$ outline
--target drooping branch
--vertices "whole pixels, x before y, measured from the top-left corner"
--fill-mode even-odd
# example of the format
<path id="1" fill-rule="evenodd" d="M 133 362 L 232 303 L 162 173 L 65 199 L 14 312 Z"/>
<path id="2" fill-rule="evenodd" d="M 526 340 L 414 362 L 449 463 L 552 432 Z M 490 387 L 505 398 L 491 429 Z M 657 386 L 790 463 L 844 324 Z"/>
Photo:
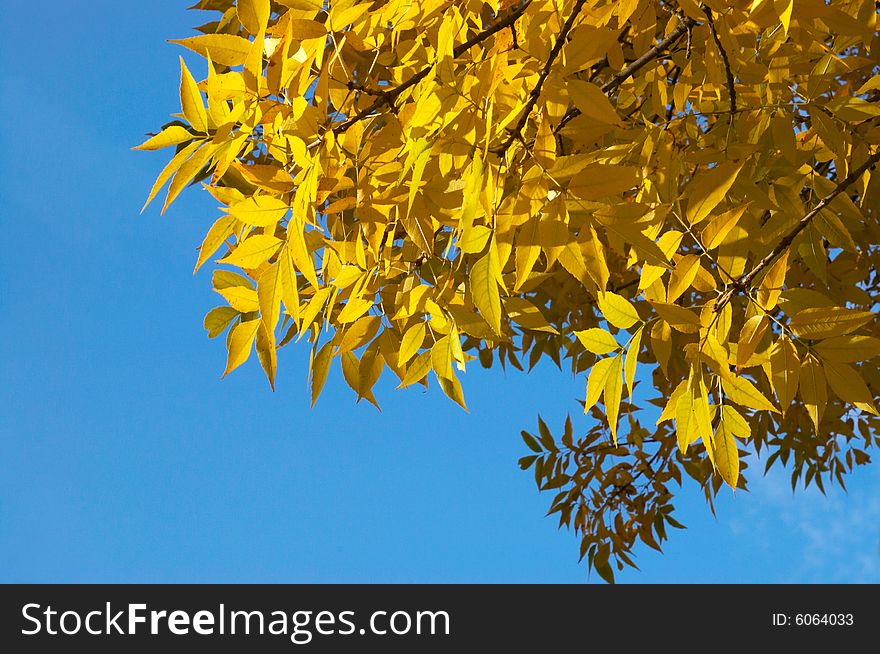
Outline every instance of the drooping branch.
<path id="1" fill-rule="evenodd" d="M 563 25 L 551 51 L 540 73 L 538 81 L 530 93 L 521 115 L 516 124 L 500 147 L 495 151 L 499 156 L 503 155 L 515 140 L 522 138 L 522 131 L 527 122 L 532 110 L 540 97 L 543 85 L 550 73 L 556 59 L 559 55 L 578 16 L 584 5 L 586 0 L 577 0 L 570 14 Z"/>
<path id="2" fill-rule="evenodd" d="M 812 221 L 825 208 L 840 194 L 859 180 L 864 173 L 875 166 L 880 160 L 880 149 L 863 163 L 854 169 L 842 180 L 835 187 L 832 191 L 818 201 L 815 207 L 802 217 L 800 221 L 778 242 L 776 246 L 749 271 L 740 276 L 719 298 L 715 306 L 715 312 L 720 312 L 731 299 L 736 291 L 750 288 L 758 275 L 767 268 L 791 245 L 794 240 Z"/>
<path id="3" fill-rule="evenodd" d="M 429 64 L 407 80 L 396 87 L 385 91 L 376 92 L 378 95 L 377 99 L 366 108 L 333 128 L 333 132 L 337 134 L 346 132 L 352 125 L 373 115 L 384 106 L 391 107 L 402 93 L 415 85 L 427 76 L 435 64 Z M 457 58 L 498 32 L 512 26 L 525 12 L 533 0 L 525 0 L 520 6 L 513 10 L 504 18 L 460 44 L 453 49 L 453 57 Z"/>
<path id="4" fill-rule="evenodd" d="M 677 27 L 664 38 L 627 66 L 611 76 L 611 78 L 602 85 L 601 90 L 607 95 L 611 93 L 627 80 L 649 63 L 663 55 L 668 49 L 677 43 L 679 39 L 697 24 L 696 20 L 686 16 Z M 561 119 L 554 132 L 558 132 L 569 122 L 582 112 L 574 106 Z"/>
<path id="5" fill-rule="evenodd" d="M 721 41 L 716 28 L 712 14 L 712 10 L 707 6 L 703 4 L 702 9 L 706 16 L 711 35 L 721 57 L 726 76 L 729 97 L 731 120 L 736 113 L 737 109 L 735 82 L 728 55 Z"/>

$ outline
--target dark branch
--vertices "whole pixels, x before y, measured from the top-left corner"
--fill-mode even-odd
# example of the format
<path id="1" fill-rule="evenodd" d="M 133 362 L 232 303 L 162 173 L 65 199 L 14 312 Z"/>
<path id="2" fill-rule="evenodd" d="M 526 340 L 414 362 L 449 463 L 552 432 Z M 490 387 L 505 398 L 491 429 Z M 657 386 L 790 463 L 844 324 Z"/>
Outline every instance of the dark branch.
<path id="1" fill-rule="evenodd" d="M 384 106 L 392 107 L 397 98 L 404 92 L 415 85 L 427 76 L 433 67 L 430 63 L 406 81 L 394 88 L 381 93 L 377 99 L 366 108 L 333 128 L 333 132 L 338 134 L 344 132 L 354 124 L 371 116 Z M 496 33 L 513 25 L 524 13 L 533 0 L 525 0 L 521 5 L 512 11 L 503 19 L 485 29 L 453 49 L 453 57 L 458 58 L 471 48 L 481 43 Z"/>
<path id="2" fill-rule="evenodd" d="M 550 73 L 553 65 L 567 39 L 576 19 L 583 7 L 586 0 L 577 0 L 570 14 L 566 20 L 542 69 L 537 82 L 530 94 L 519 120 L 502 145 L 494 151 L 501 157 L 514 141 L 522 138 L 522 131 L 527 122 L 532 110 L 540 97 L 543 85 Z"/>
<path id="3" fill-rule="evenodd" d="M 737 112 L 736 100 L 735 80 L 734 78 L 727 53 L 720 40 L 712 15 L 712 10 L 707 6 L 703 5 L 702 9 L 707 17 L 707 21 L 712 37 L 721 57 L 725 71 L 729 95 L 730 109 L 731 117 Z"/>
<path id="4" fill-rule="evenodd" d="M 688 16 L 668 35 L 643 54 L 620 71 L 614 74 L 600 89 L 608 95 L 647 64 L 659 57 L 671 47 L 698 22 Z M 574 106 L 562 118 L 554 131 L 558 132 L 569 122 L 582 113 Z"/>
<path id="5" fill-rule="evenodd" d="M 815 207 L 802 217 L 795 227 L 784 236 L 771 251 L 748 272 L 739 277 L 722 295 L 716 303 L 715 312 L 720 312 L 731 299 L 736 290 L 749 289 L 759 274 L 768 267 L 791 245 L 794 240 L 811 222 L 826 207 L 840 194 L 857 181 L 868 170 L 873 168 L 880 160 L 880 149 L 863 163 L 848 174 L 830 193 L 819 200 Z"/>

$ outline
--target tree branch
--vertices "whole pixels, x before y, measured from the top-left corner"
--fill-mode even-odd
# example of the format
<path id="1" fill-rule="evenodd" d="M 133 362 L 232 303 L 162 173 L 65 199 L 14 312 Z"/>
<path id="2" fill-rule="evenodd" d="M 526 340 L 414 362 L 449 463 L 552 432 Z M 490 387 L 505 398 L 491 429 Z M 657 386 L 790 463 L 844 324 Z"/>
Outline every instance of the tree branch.
<path id="1" fill-rule="evenodd" d="M 864 173 L 875 166 L 880 160 L 880 149 L 859 166 L 851 171 L 830 193 L 819 200 L 815 207 L 802 217 L 795 227 L 784 236 L 776 246 L 747 273 L 742 275 L 722 294 L 717 302 L 714 310 L 716 313 L 721 311 L 731 299 L 735 291 L 749 288 L 760 273 L 769 266 L 791 245 L 794 240 L 811 222 L 826 207 L 841 193 L 860 179 Z"/>
<path id="2" fill-rule="evenodd" d="M 627 66 L 615 74 L 606 82 L 602 85 L 601 89 L 606 95 L 612 92 L 624 82 L 646 65 L 663 54 L 666 50 L 672 46 L 698 22 L 687 16 L 672 32 Z M 578 108 L 573 107 L 561 119 L 554 132 L 558 132 L 569 122 L 582 113 Z"/>
<path id="3" fill-rule="evenodd" d="M 711 9 L 707 6 L 703 4 L 702 9 L 707 17 L 707 21 L 712 37 L 721 57 L 725 71 L 729 95 L 731 120 L 737 110 L 736 103 L 736 99 L 735 80 L 732 71 L 727 53 L 720 40 L 713 18 Z"/>
<path id="4" fill-rule="evenodd" d="M 371 116 L 384 106 L 392 107 L 397 98 L 405 91 L 415 85 L 427 76 L 435 64 L 429 64 L 403 83 L 392 89 L 380 92 L 378 98 L 366 108 L 333 128 L 333 132 L 337 134 L 345 132 L 354 124 Z M 512 26 L 525 12 L 533 0 L 525 0 L 521 5 L 512 11 L 503 19 L 493 24 L 453 49 L 453 57 L 457 58 L 476 45 L 484 41 L 499 31 Z"/>
<path id="5" fill-rule="evenodd" d="M 586 0 L 577 0 L 570 14 L 566 20 L 542 69 L 537 83 L 530 93 L 526 104 L 516 125 L 502 145 L 494 151 L 501 157 L 514 141 L 522 138 L 522 131 L 532 110 L 540 97 L 543 85 L 550 73 L 553 65 L 567 39 L 577 17 L 585 4 Z"/>

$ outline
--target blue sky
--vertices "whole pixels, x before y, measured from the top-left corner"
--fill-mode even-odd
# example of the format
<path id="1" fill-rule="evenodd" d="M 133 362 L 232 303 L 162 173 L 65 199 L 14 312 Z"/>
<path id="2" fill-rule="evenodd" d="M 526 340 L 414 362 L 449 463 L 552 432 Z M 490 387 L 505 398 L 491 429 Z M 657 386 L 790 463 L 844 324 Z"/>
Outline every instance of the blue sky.
<path id="1" fill-rule="evenodd" d="M 222 382 L 223 342 L 207 340 L 200 321 L 216 302 L 207 270 L 192 277 L 197 245 L 217 215 L 216 203 L 201 190 L 190 190 L 161 218 L 156 207 L 137 215 L 150 185 L 169 155 L 128 150 L 177 110 L 178 48 L 164 40 L 186 36 L 201 17 L 179 2 L 44 2 L 37 27 L 27 4 L 13 3 L 3 13 L 9 29 L 1 42 L 0 192 L 5 249 L 0 260 L 0 363 L 0 582 L 585 582 L 586 566 L 577 564 L 577 541 L 544 516 L 548 501 L 515 463 L 525 452 L 518 430 L 533 429 L 539 411 L 556 431 L 583 391 L 583 381 L 547 367 L 530 376 L 470 368 L 463 381 L 472 413 L 464 414 L 437 390 L 394 392 L 387 376 L 378 384 L 382 413 L 355 400 L 335 369 L 315 410 L 308 407 L 306 347 L 282 349 L 277 393 L 271 393 L 255 359 Z M 638 558 L 642 572 L 626 571 L 618 579 L 631 582 L 880 582 L 880 471 L 875 464 L 851 477 L 849 494 L 807 492 L 793 497 L 784 473 L 751 480 L 752 493 L 723 494 L 714 519 L 694 486 L 686 486 L 676 505 L 688 531 L 674 532 L 663 556 L 645 549 Z"/>

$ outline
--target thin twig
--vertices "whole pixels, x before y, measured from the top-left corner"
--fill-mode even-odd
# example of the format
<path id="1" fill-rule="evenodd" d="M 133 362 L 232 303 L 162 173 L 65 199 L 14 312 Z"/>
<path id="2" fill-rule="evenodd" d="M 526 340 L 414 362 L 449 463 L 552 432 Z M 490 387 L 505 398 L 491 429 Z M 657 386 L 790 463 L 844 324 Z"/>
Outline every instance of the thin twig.
<path id="1" fill-rule="evenodd" d="M 384 106 L 392 107 L 397 98 L 405 91 L 415 85 L 427 76 L 435 65 L 430 63 L 406 81 L 394 88 L 381 93 L 377 99 L 366 108 L 333 128 L 333 132 L 337 134 L 346 132 L 351 126 L 360 121 L 373 116 Z M 453 49 L 453 57 L 457 58 L 494 34 L 514 24 L 524 13 L 533 0 L 526 0 L 520 6 L 509 13 L 504 19 L 500 20 Z"/>
<path id="2" fill-rule="evenodd" d="M 794 240 L 812 221 L 815 217 L 833 201 L 836 197 L 850 186 L 859 180 L 866 171 L 873 168 L 880 160 L 880 149 L 859 166 L 851 171 L 831 192 L 819 200 L 814 208 L 801 218 L 797 225 L 782 238 L 773 249 L 748 272 L 741 276 L 727 288 L 717 301 L 714 311 L 719 313 L 731 299 L 736 291 L 750 288 L 757 276 L 768 267 L 791 245 Z"/>
<path id="3" fill-rule="evenodd" d="M 727 52 L 722 44 L 715 25 L 712 14 L 712 10 L 707 6 L 703 4 L 702 9 L 706 16 L 711 35 L 718 50 L 725 70 L 729 95 L 730 110 L 731 118 L 736 114 L 737 109 L 736 102 L 737 98 L 736 95 L 735 82 Z"/>
<path id="4" fill-rule="evenodd" d="M 659 57 L 669 48 L 673 45 L 698 22 L 687 16 L 673 31 L 638 58 L 613 76 L 601 86 L 601 90 L 607 95 L 613 91 L 647 64 Z M 562 118 L 554 131 L 558 132 L 569 122 L 582 112 L 574 106 Z"/>
<path id="5" fill-rule="evenodd" d="M 522 131 L 527 122 L 532 110 L 540 97 L 543 85 L 550 73 L 553 65 L 567 39 L 577 17 L 585 4 L 586 0 L 577 0 L 570 14 L 563 25 L 551 51 L 540 73 L 538 81 L 530 93 L 528 99 L 516 124 L 500 147 L 496 148 L 495 153 L 502 157 L 515 140 L 522 139 Z"/>

